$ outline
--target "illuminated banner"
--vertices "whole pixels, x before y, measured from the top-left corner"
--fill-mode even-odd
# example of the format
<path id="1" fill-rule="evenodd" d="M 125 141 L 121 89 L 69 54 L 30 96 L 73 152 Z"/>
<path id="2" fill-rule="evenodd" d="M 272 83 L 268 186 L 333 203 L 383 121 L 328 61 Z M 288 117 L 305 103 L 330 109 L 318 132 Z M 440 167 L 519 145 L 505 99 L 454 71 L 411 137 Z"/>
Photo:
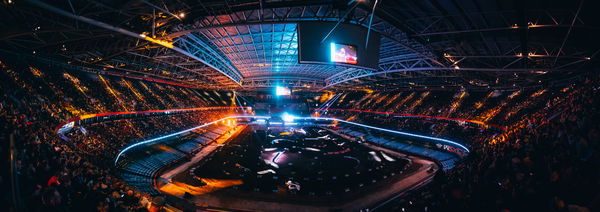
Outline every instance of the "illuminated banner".
<path id="1" fill-rule="evenodd" d="M 462 149 L 451 146 L 446 144 L 436 143 L 436 147 L 443 150 L 457 154 L 463 157 L 467 155 L 467 152 L 466 152 Z"/>

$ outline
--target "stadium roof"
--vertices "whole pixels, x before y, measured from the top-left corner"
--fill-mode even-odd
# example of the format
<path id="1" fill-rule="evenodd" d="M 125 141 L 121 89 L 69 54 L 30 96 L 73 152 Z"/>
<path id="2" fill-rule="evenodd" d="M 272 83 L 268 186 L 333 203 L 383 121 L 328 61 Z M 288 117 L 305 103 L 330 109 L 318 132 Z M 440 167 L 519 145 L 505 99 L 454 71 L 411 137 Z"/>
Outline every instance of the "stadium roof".
<path id="1" fill-rule="evenodd" d="M 253 89 L 277 85 L 287 85 L 308 89 L 353 89 L 440 88 L 463 87 L 473 89 L 506 89 L 566 83 L 590 73 L 600 48 L 598 41 L 599 19 L 593 1 L 547 1 L 409 0 L 405 1 L 383 0 L 318 0 L 306 1 L 284 0 L 182 0 L 166 1 L 162 0 L 100 1 L 84 0 L 52 1 L 30 0 L 2 0 L 0 22 L 4 28 L 0 35 L 1 53 L 22 59 L 38 61 L 56 66 L 94 72 L 145 77 L 171 81 L 204 88 Z M 298 45 L 297 24 L 305 21 L 321 21 L 349 23 L 363 26 L 381 34 L 381 40 L 379 68 L 375 70 L 323 64 L 298 64 Z M 370 17 L 373 7 L 375 12 L 371 24 Z"/>

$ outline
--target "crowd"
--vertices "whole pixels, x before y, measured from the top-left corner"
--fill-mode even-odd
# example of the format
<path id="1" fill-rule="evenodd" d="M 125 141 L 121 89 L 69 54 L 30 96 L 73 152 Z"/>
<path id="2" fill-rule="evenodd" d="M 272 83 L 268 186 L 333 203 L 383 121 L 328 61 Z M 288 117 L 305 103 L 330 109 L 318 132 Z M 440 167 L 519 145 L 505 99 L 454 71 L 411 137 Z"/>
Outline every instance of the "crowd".
<path id="1" fill-rule="evenodd" d="M 600 99 L 596 98 L 600 91 L 600 84 L 597 78 L 587 80 L 580 85 L 570 87 L 571 91 L 565 91 L 564 97 L 549 99 L 541 110 L 531 113 L 520 130 L 507 133 L 513 133 L 500 142 L 491 144 L 479 143 L 473 144 L 474 154 L 456 169 L 447 175 L 447 179 L 440 185 L 447 195 L 442 207 L 452 207 L 458 209 L 526 211 L 593 211 L 600 210 L 600 158 L 598 154 L 600 146 L 600 107 Z"/>
<path id="2" fill-rule="evenodd" d="M 346 108 L 469 119 L 504 126 L 506 130 L 502 131 L 469 125 L 420 119 L 409 119 L 365 113 L 329 112 L 329 115 L 371 124 L 392 127 L 409 131 L 451 138 L 466 143 L 472 151 L 467 157 L 447 173 L 439 172 L 432 183 L 387 206 L 389 210 L 404 211 L 594 211 L 600 210 L 600 144 L 600 98 L 600 82 L 597 76 L 565 87 L 484 92 L 450 91 L 408 91 L 393 93 L 350 92 L 344 94 L 332 104 L 330 108 Z M 1 92 L 0 111 L 0 162 L 0 187 L 5 191 L 9 191 L 13 183 L 19 187 L 15 191 L 7 192 L 0 200 L 9 209 L 19 208 L 29 211 L 91 211 L 157 210 L 163 201 L 160 197 L 152 197 L 137 191 L 117 178 L 112 165 L 114 155 L 128 143 L 185 128 L 206 120 L 215 119 L 220 113 L 189 113 L 140 119 L 128 119 L 92 124 L 60 136 L 55 133 L 56 126 L 63 121 L 86 114 L 121 111 L 132 111 L 231 105 L 231 93 L 199 90 L 149 82 L 67 71 L 45 66 L 35 66 L 0 63 Z M 9 181 L 14 173 L 17 177 L 15 182 Z"/>
<path id="3" fill-rule="evenodd" d="M 372 113 L 358 113 L 350 111 L 341 111 L 331 110 L 323 116 L 331 116 L 369 125 L 393 129 L 398 129 L 407 132 L 423 135 L 429 135 L 435 137 L 441 137 L 460 142 L 467 141 L 483 141 L 492 137 L 502 131 L 501 129 L 483 125 L 462 123 L 447 120 L 407 117 L 398 117 L 391 115 L 387 115 Z"/>
<path id="4" fill-rule="evenodd" d="M 7 195 L 2 195 L 2 202 L 8 210 L 20 209 L 26 211 L 143 211 L 147 210 L 156 211 L 164 203 L 162 197 L 152 197 L 137 191 L 117 178 L 112 162 L 116 153 L 130 142 L 189 127 L 201 122 L 215 118 L 219 113 L 188 113 L 166 116 L 156 116 L 144 119 L 129 119 L 91 124 L 60 136 L 56 134 L 55 129 L 61 122 L 81 115 L 108 112 L 200 107 L 205 106 L 227 106 L 231 104 L 229 94 L 223 92 L 205 91 L 179 87 L 169 85 L 60 70 L 50 67 L 23 66 L 19 64 L 10 65 L 0 62 L 1 93 L 0 114 L 1 141 L 0 152 L 2 158 L 0 184 Z M 10 181 L 12 175 L 16 175 L 15 182 Z M 13 183 L 18 186 L 11 192 Z M 12 155 L 17 156 L 11 161 Z"/>
<path id="5" fill-rule="evenodd" d="M 516 101 L 506 101 L 523 91 L 513 92 L 508 96 L 487 108 L 497 108 L 501 110 L 491 113 L 485 110 L 480 114 L 471 114 L 465 117 L 476 118 L 486 117 L 487 121 L 495 122 L 507 126 L 507 131 L 482 136 L 474 132 L 465 134 L 463 142 L 467 143 L 471 149 L 471 154 L 447 173 L 439 172 L 432 184 L 386 206 L 383 210 L 401 211 L 600 211 L 600 121 L 600 101 L 597 97 L 600 93 L 600 82 L 598 77 L 591 77 L 582 82 L 555 90 L 545 89 L 533 92 L 523 99 Z M 400 128 L 405 127 L 406 120 L 389 117 L 362 114 L 358 116 L 373 116 L 366 119 L 381 119 L 375 122 L 389 121 L 397 124 Z M 436 128 L 410 127 L 407 129 L 425 132 L 434 132 Z M 445 111 L 437 108 L 425 111 Z M 454 115 L 463 114 L 459 109 Z M 395 112 L 408 112 L 400 110 Z M 474 109 L 463 109 L 467 111 Z"/>
<path id="6" fill-rule="evenodd" d="M 357 91 L 343 92 L 339 98 L 330 104 L 329 108 L 334 109 L 358 109 L 368 111 L 375 111 L 433 116 L 465 119 L 505 126 L 520 120 L 531 112 L 539 109 L 545 106 L 544 103 L 549 98 L 561 95 L 563 89 L 557 88 L 541 88 L 537 89 L 529 89 L 505 91 L 471 92 L 464 90 L 415 91 L 411 90 L 406 91 L 386 92 L 375 92 Z"/>

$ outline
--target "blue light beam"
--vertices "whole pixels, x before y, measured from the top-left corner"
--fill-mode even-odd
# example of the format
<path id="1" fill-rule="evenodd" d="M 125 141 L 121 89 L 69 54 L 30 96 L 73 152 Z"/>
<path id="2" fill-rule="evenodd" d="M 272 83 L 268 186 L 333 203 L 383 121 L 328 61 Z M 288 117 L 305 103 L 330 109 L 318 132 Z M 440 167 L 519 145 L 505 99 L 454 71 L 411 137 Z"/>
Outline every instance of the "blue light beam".
<path id="1" fill-rule="evenodd" d="M 231 119 L 236 118 L 270 118 L 266 116 L 230 116 L 218 120 L 201 125 L 188 129 L 170 134 L 163 136 L 143 141 L 133 144 L 125 148 L 119 152 L 115 160 L 115 165 L 116 165 L 118 161 L 122 154 L 123 154 L 132 148 L 133 148 L 140 145 L 146 144 L 157 141 L 172 137 L 188 132 L 201 128 L 215 124 L 223 120 Z"/>
<path id="2" fill-rule="evenodd" d="M 402 135 L 421 138 L 429 139 L 455 145 L 468 152 L 471 152 L 468 148 L 461 144 L 456 142 L 445 139 L 427 136 L 415 134 L 404 132 L 394 130 L 367 125 L 349 121 L 347 121 L 335 118 L 313 117 L 307 117 L 303 119 L 307 119 L 324 120 L 336 121 L 367 128 L 383 131 Z"/>
<path id="3" fill-rule="evenodd" d="M 429 139 L 458 146 L 459 147 L 467 152 L 471 151 L 465 146 L 459 143 L 445 139 L 421 135 L 405 132 L 372 126 L 344 120 L 335 118 L 315 117 L 295 117 L 295 119 L 305 119 L 321 120 L 336 121 L 357 126 L 388 132 L 408 136 Z M 168 138 L 188 132 L 201 128 L 215 124 L 223 120 L 237 118 L 248 118 L 267 119 L 271 117 L 265 116 L 230 116 L 218 120 L 201 125 L 188 129 L 167 135 L 143 141 L 133 144 L 127 147 L 120 151 L 115 160 L 115 166 L 122 154 L 135 147 L 141 145 L 146 144 Z"/>

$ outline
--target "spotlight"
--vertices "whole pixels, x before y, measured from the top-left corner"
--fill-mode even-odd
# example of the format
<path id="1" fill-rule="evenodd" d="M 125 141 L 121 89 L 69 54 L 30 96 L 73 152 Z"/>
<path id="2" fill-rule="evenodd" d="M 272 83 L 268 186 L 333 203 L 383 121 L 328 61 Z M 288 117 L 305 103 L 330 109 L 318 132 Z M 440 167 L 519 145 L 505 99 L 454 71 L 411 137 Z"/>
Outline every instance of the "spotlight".
<path id="1" fill-rule="evenodd" d="M 185 18 L 186 14 L 184 12 L 180 12 L 178 16 L 181 18 Z"/>
<path id="2" fill-rule="evenodd" d="M 289 88 L 280 86 L 276 86 L 276 93 L 275 91 L 276 95 L 276 96 L 289 95 L 291 95 L 291 90 Z"/>
<path id="3" fill-rule="evenodd" d="M 281 118 L 283 118 L 281 119 L 285 122 L 293 122 L 295 120 L 295 116 L 292 115 L 287 113 L 283 113 Z"/>

